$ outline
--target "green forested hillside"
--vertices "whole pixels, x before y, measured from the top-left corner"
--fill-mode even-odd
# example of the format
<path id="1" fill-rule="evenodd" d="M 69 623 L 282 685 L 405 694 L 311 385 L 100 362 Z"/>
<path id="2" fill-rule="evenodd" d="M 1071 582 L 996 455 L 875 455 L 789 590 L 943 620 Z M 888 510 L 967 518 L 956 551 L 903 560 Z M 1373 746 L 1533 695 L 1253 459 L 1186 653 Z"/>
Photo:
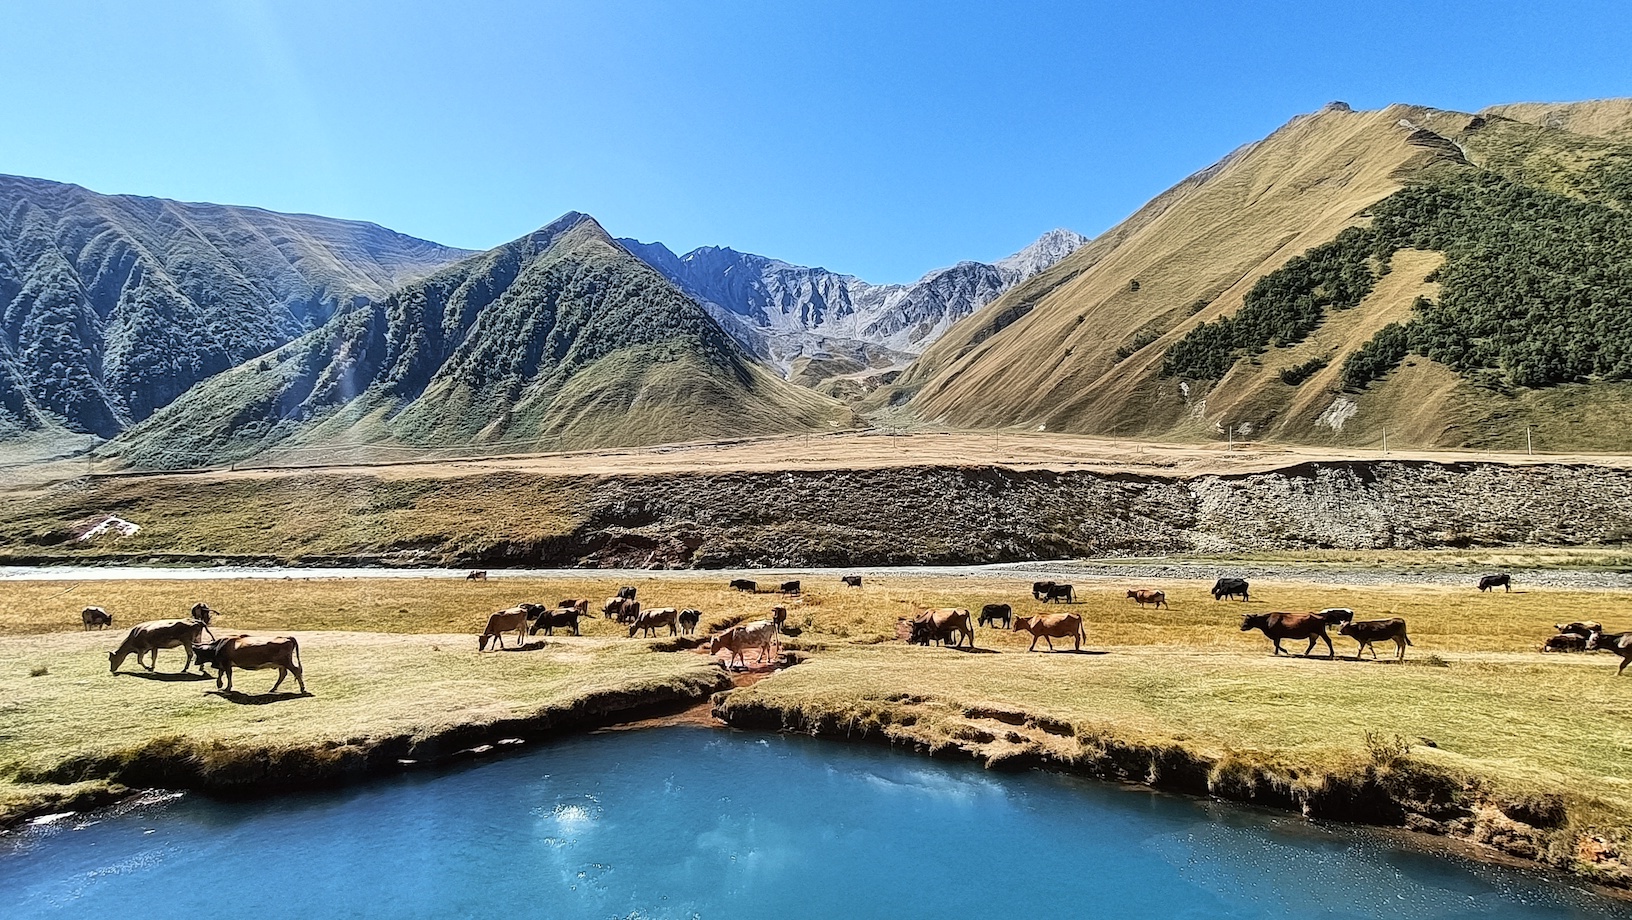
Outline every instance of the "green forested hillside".
<path id="1" fill-rule="evenodd" d="M 750 361 L 704 310 L 611 240 L 592 218 L 573 212 L 529 236 L 466 260 L 382 299 L 342 312 L 314 332 L 200 385 L 104 450 L 139 467 L 180 467 L 235 461 L 274 448 L 330 448 L 343 445 L 430 447 L 501 445 L 505 449 L 609 446 L 800 430 L 848 423 L 848 414 L 833 402 L 774 377 Z"/>

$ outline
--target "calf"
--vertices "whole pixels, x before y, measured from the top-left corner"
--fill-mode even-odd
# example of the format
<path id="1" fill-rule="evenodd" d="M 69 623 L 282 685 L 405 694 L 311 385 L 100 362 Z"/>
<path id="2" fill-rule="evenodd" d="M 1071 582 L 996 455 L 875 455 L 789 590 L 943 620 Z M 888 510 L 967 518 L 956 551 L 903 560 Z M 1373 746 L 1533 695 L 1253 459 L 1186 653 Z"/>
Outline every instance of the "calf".
<path id="1" fill-rule="evenodd" d="M 1135 600 L 1138 605 L 1142 607 L 1148 603 L 1153 604 L 1158 608 L 1168 606 L 1165 597 L 1165 592 L 1158 590 L 1150 590 L 1136 589 L 1127 591 L 1127 597 Z"/>
<path id="2" fill-rule="evenodd" d="M 1314 613 L 1328 624 L 1328 628 L 1352 622 L 1356 613 L 1350 608 L 1326 608 Z"/>
<path id="3" fill-rule="evenodd" d="M 1244 579 L 1228 577 L 1222 577 L 1217 580 L 1211 592 L 1215 600 L 1238 596 L 1244 603 L 1249 600 L 1248 590 L 1249 586 L 1248 582 Z"/>
<path id="4" fill-rule="evenodd" d="M 1587 650 L 1587 641 L 1593 632 L 1602 630 L 1601 624 L 1590 621 L 1565 624 L 1554 624 L 1558 634 L 1547 638 L 1541 649 L 1542 652 L 1583 652 Z"/>
<path id="5" fill-rule="evenodd" d="M 634 637 L 637 632 L 642 631 L 648 636 L 655 636 L 658 628 L 664 626 L 669 628 L 671 636 L 678 634 L 678 612 L 676 608 L 668 607 L 651 609 L 639 614 L 631 623 L 629 627 L 629 637 Z"/>
<path id="6" fill-rule="evenodd" d="M 1328 647 L 1328 658 L 1335 658 L 1335 652 L 1326 630 L 1328 626 L 1327 621 L 1313 613 L 1297 613 L 1276 612 L 1259 614 L 1249 614 L 1243 617 L 1240 629 L 1246 631 L 1256 628 L 1273 641 L 1275 655 L 1287 654 L 1280 644 L 1285 639 L 1308 639 L 1309 643 L 1304 656 L 1309 657 L 1317 640 L 1324 641 Z"/>
<path id="7" fill-rule="evenodd" d="M 189 671 L 193 662 L 193 646 L 202 641 L 202 635 L 207 634 L 215 638 L 205 623 L 195 619 L 151 621 L 134 626 L 116 650 L 109 653 L 110 673 L 115 673 L 129 655 L 134 654 L 138 664 L 149 671 L 155 670 L 157 650 L 169 648 L 182 648 L 187 656 L 181 672 Z M 141 660 L 144 653 L 150 654 L 153 663 L 147 664 Z"/>
<path id="8" fill-rule="evenodd" d="M 1478 583 L 1478 589 L 1482 592 L 1492 590 L 1497 586 L 1503 587 L 1505 592 L 1511 592 L 1511 578 L 1509 573 L 1500 573 L 1498 574 L 1489 574 L 1481 576 Z"/>
<path id="9" fill-rule="evenodd" d="M 1013 614 L 1011 604 L 984 604 L 976 625 L 985 626 L 1000 622 L 1005 629 L 1010 628 Z"/>
<path id="10" fill-rule="evenodd" d="M 1407 635 L 1406 620 L 1395 617 L 1381 620 L 1346 622 L 1342 625 L 1339 631 L 1341 635 L 1348 636 L 1355 639 L 1358 644 L 1356 660 L 1360 659 L 1362 653 L 1369 648 L 1374 658 L 1378 657 L 1372 644 L 1377 641 L 1392 640 L 1396 645 L 1396 661 L 1403 661 L 1406 646 L 1413 644 Z"/>
<path id="11" fill-rule="evenodd" d="M 1054 584 L 1045 591 L 1042 600 L 1046 602 L 1062 602 L 1075 603 L 1074 588 L 1072 584 Z"/>
<path id="12" fill-rule="evenodd" d="M 201 670 L 205 664 L 213 664 L 217 669 L 216 683 L 219 689 L 225 677 L 225 690 L 231 693 L 233 670 L 237 668 L 252 670 L 277 667 L 280 674 L 269 692 L 275 693 L 287 675 L 292 673 L 296 677 L 301 693 L 306 694 L 297 640 L 292 637 L 255 637 L 236 635 L 194 645 L 192 651 L 199 661 Z"/>
<path id="13" fill-rule="evenodd" d="M 757 592 L 757 582 L 748 579 L 738 578 L 730 581 L 728 586 L 732 589 L 753 593 Z"/>
<path id="14" fill-rule="evenodd" d="M 1012 630 L 1029 632 L 1034 636 L 1028 651 L 1035 651 L 1035 643 L 1040 637 L 1047 642 L 1050 651 L 1054 651 L 1051 638 L 1073 638 L 1075 650 L 1079 650 L 1086 637 L 1082 619 L 1077 613 L 1015 617 Z"/>
<path id="15" fill-rule="evenodd" d="M 1617 675 L 1621 674 L 1632 661 L 1632 632 L 1624 632 L 1612 634 L 1605 634 L 1599 629 L 1594 629 L 1586 641 L 1586 651 L 1602 650 L 1616 652 L 1622 659 L 1617 671 Z"/>
<path id="16" fill-rule="evenodd" d="M 101 607 L 87 607 L 82 610 L 82 621 L 83 629 L 87 631 L 94 628 L 101 629 L 112 625 L 112 617 Z"/>
<path id="17" fill-rule="evenodd" d="M 688 635 L 695 633 L 700 620 L 701 612 L 696 609 L 682 609 L 678 616 L 678 621 L 681 632 Z"/>
<path id="18" fill-rule="evenodd" d="M 842 582 L 845 586 L 859 588 L 862 586 L 862 576 L 858 575 L 846 575 L 841 578 Z"/>

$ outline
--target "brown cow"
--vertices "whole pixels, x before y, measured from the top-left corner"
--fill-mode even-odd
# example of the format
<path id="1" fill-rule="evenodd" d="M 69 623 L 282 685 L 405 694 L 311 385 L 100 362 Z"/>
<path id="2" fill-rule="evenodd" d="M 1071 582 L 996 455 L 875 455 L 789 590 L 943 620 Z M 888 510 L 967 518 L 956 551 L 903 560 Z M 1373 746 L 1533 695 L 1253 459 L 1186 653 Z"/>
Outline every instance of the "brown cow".
<path id="1" fill-rule="evenodd" d="M 1028 651 L 1035 651 L 1035 643 L 1040 637 L 1046 641 L 1050 651 L 1053 651 L 1052 638 L 1065 638 L 1069 637 L 1074 639 L 1074 649 L 1079 650 L 1086 636 L 1081 615 L 1072 613 L 1015 617 L 1012 631 L 1028 631 L 1034 636 Z"/>
<path id="2" fill-rule="evenodd" d="M 768 620 L 761 620 L 746 625 L 735 627 L 712 638 L 710 642 L 709 651 L 712 656 L 722 650 L 728 650 L 732 653 L 728 660 L 728 665 L 733 661 L 740 662 L 743 668 L 747 667 L 743 653 L 746 649 L 756 647 L 760 649 L 758 661 L 762 663 L 771 652 L 777 633 L 777 624 Z"/>
<path id="3" fill-rule="evenodd" d="M 637 600 L 625 598 L 621 601 L 621 605 L 614 618 L 619 623 L 632 623 L 639 618 L 642 608 L 641 603 Z"/>
<path id="4" fill-rule="evenodd" d="M 587 614 L 587 602 L 580 601 L 573 605 L 565 605 L 552 610 L 544 610 L 535 618 L 528 635 L 536 635 L 541 629 L 546 635 L 553 636 L 556 628 L 570 629 L 572 635 L 581 636 L 579 619 Z"/>
<path id="5" fill-rule="evenodd" d="M 1341 626 L 1339 634 L 1353 638 L 1359 643 L 1355 660 L 1359 660 L 1362 652 L 1370 647 L 1374 660 L 1377 656 L 1373 645 L 1375 641 L 1391 640 L 1395 642 L 1397 648 L 1396 661 L 1403 661 L 1406 646 L 1413 644 L 1407 634 L 1406 621 L 1402 618 L 1395 617 L 1380 620 L 1348 622 Z"/>
<path id="6" fill-rule="evenodd" d="M 920 611 L 912 622 L 912 635 L 908 642 L 927 645 L 936 640 L 960 648 L 967 638 L 969 648 L 974 649 L 974 627 L 969 610 L 962 608 L 937 608 Z"/>
<path id="7" fill-rule="evenodd" d="M 634 637 L 636 633 L 642 631 L 648 636 L 655 636 L 658 627 L 667 626 L 670 630 L 670 636 L 678 635 L 678 609 L 670 607 L 651 609 L 639 614 L 629 626 L 629 637 Z"/>
<path id="8" fill-rule="evenodd" d="M 82 621 L 83 629 L 88 631 L 93 628 L 100 629 L 111 626 L 113 621 L 111 616 L 102 607 L 85 607 L 82 611 Z"/>
<path id="9" fill-rule="evenodd" d="M 1327 620 L 1313 613 L 1272 612 L 1274 613 L 1250 614 L 1243 616 L 1241 632 L 1257 628 L 1273 641 L 1275 655 L 1286 653 L 1281 644 L 1283 639 L 1308 639 L 1309 643 L 1304 656 L 1309 657 L 1317 640 L 1323 640 L 1328 646 L 1328 658 L 1335 658 L 1335 651 L 1326 630 L 1328 626 Z"/>
<path id="10" fill-rule="evenodd" d="M 1158 590 L 1133 589 L 1127 591 L 1127 597 L 1135 600 L 1141 608 L 1148 603 L 1160 607 L 1168 606 L 1165 597 L 1165 592 Z"/>
<path id="11" fill-rule="evenodd" d="M 614 596 L 606 599 L 603 604 L 603 615 L 607 618 L 616 618 L 621 611 L 624 599 L 620 597 Z"/>
<path id="12" fill-rule="evenodd" d="M 269 692 L 274 694 L 287 675 L 291 673 L 296 677 L 301 693 L 306 693 L 297 639 L 290 637 L 252 637 L 240 634 L 221 638 L 209 643 L 195 644 L 192 649 L 202 669 L 205 664 L 213 664 L 217 669 L 216 683 L 219 689 L 225 677 L 225 690 L 231 693 L 234 668 L 249 670 L 278 668 L 280 674 Z"/>
<path id="13" fill-rule="evenodd" d="M 470 581 L 484 581 L 488 580 L 488 572 L 484 570 L 476 570 L 468 573 L 465 580 Z"/>
<path id="14" fill-rule="evenodd" d="M 214 637 L 205 623 L 194 618 L 145 622 L 132 627 L 118 649 L 109 653 L 110 673 L 115 673 L 128 655 L 135 654 L 138 664 L 149 671 L 155 670 L 158 649 L 182 648 L 187 656 L 182 672 L 189 670 L 193 662 L 193 646 L 201 640 L 204 633 Z M 143 653 L 151 653 L 152 664 L 143 663 L 142 658 Z"/>
<path id="15" fill-rule="evenodd" d="M 524 603 L 495 613 L 490 616 L 483 631 L 478 637 L 479 651 L 484 651 L 490 639 L 496 640 L 496 647 L 501 649 L 505 647 L 503 641 L 503 634 L 512 630 L 516 631 L 516 642 L 518 647 L 523 644 L 530 621 L 538 618 L 545 609 L 540 605 L 528 604 Z"/>

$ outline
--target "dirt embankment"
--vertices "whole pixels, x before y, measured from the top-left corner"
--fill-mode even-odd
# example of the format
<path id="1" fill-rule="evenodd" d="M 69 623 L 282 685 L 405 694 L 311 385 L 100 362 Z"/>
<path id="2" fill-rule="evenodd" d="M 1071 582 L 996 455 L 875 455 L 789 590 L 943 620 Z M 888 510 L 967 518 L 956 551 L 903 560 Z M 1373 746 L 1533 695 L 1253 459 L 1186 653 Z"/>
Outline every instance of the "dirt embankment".
<path id="1" fill-rule="evenodd" d="M 1632 470 L 1572 465 L 1443 464 L 1411 461 L 1307 463 L 1275 472 L 1172 478 L 1145 475 L 1013 470 L 1001 467 L 908 467 L 895 469 L 616 477 L 592 481 L 583 497 L 581 523 L 562 537 L 467 548 L 451 560 L 457 564 L 700 567 L 991 563 L 1071 557 L 1181 553 L 1229 553 L 1319 548 L 1386 549 L 1519 545 L 1590 545 L 1622 541 L 1632 532 Z"/>
<path id="2" fill-rule="evenodd" d="M 1511 860 L 1542 865 L 1618 891 L 1632 890 L 1632 869 L 1614 841 L 1580 827 L 1557 796 L 1506 797 L 1483 787 L 1476 777 L 1459 776 L 1412 759 L 1400 739 L 1380 739 L 1369 763 L 1344 771 L 1317 771 L 1230 755 L 1212 756 L 1178 744 L 1144 744 L 1101 733 L 1082 734 L 1073 724 L 1016 710 L 988 707 L 961 707 L 939 700 L 899 693 L 870 707 L 866 713 L 778 704 L 750 692 L 716 694 L 714 716 L 737 729 L 801 732 L 815 737 L 890 744 L 928 755 L 967 757 L 1002 770 L 1045 769 L 1296 813 L 1309 817 L 1425 833 L 1470 846 L 1468 855 L 1487 860 Z M 962 726 L 950 735 L 934 727 L 949 706 L 959 710 Z"/>

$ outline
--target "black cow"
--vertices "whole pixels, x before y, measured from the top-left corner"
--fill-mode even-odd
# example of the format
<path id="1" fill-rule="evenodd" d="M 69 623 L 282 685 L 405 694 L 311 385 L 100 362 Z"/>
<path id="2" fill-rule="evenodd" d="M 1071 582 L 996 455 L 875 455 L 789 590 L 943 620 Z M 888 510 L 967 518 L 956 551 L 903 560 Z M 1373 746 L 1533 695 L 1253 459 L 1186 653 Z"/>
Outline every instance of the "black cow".
<path id="1" fill-rule="evenodd" d="M 1051 584 L 1046 590 L 1041 600 L 1045 602 L 1062 602 L 1075 603 L 1074 588 L 1072 584 Z"/>
<path id="2" fill-rule="evenodd" d="M 1032 587 L 1032 594 L 1035 599 L 1040 601 L 1044 599 L 1048 591 L 1056 586 L 1056 582 L 1052 581 L 1035 581 Z"/>
<path id="3" fill-rule="evenodd" d="M 752 580 L 739 578 L 730 580 L 729 587 L 738 591 L 757 592 L 757 583 Z"/>
<path id="4" fill-rule="evenodd" d="M 862 586 L 862 576 L 858 575 L 847 575 L 842 577 L 843 584 L 849 587 L 853 587 L 858 588 Z"/>
<path id="5" fill-rule="evenodd" d="M 1587 639 L 1586 650 L 1591 651 L 1605 650 L 1614 652 L 1622 658 L 1616 674 L 1621 674 L 1632 661 L 1632 632 L 1605 634 L 1599 629 L 1594 629 Z"/>
<path id="6" fill-rule="evenodd" d="M 1010 628 L 1013 614 L 1011 604 L 984 604 L 976 625 L 985 626 L 1000 622 L 1005 630 Z"/>
<path id="7" fill-rule="evenodd" d="M 1225 577 L 1217 580 L 1211 592 L 1215 600 L 1238 596 L 1244 602 L 1249 600 L 1248 590 L 1250 586 L 1245 579 Z"/>
<path id="8" fill-rule="evenodd" d="M 685 609 L 680 611 L 678 616 L 678 620 L 680 631 L 684 634 L 694 634 L 700 620 L 701 612 L 696 609 Z"/>
<path id="9" fill-rule="evenodd" d="M 1505 592 L 1511 592 L 1511 575 L 1506 573 L 1482 575 L 1478 583 L 1478 589 L 1482 592 L 1493 589 L 1498 586 L 1503 587 Z"/>
<path id="10" fill-rule="evenodd" d="M 800 581 L 796 580 L 782 582 L 779 587 L 779 592 L 783 594 L 797 594 L 801 593 Z"/>
<path id="11" fill-rule="evenodd" d="M 579 620 L 585 613 L 586 604 L 582 606 L 562 607 L 552 610 L 540 608 L 536 617 L 528 617 L 534 621 L 529 631 L 529 635 L 536 635 L 541 629 L 547 636 L 553 636 L 556 628 L 570 629 L 572 636 L 581 636 Z"/>
<path id="12" fill-rule="evenodd" d="M 623 586 L 618 589 L 617 596 L 622 599 L 633 600 L 637 598 L 637 588 L 630 586 Z"/>

